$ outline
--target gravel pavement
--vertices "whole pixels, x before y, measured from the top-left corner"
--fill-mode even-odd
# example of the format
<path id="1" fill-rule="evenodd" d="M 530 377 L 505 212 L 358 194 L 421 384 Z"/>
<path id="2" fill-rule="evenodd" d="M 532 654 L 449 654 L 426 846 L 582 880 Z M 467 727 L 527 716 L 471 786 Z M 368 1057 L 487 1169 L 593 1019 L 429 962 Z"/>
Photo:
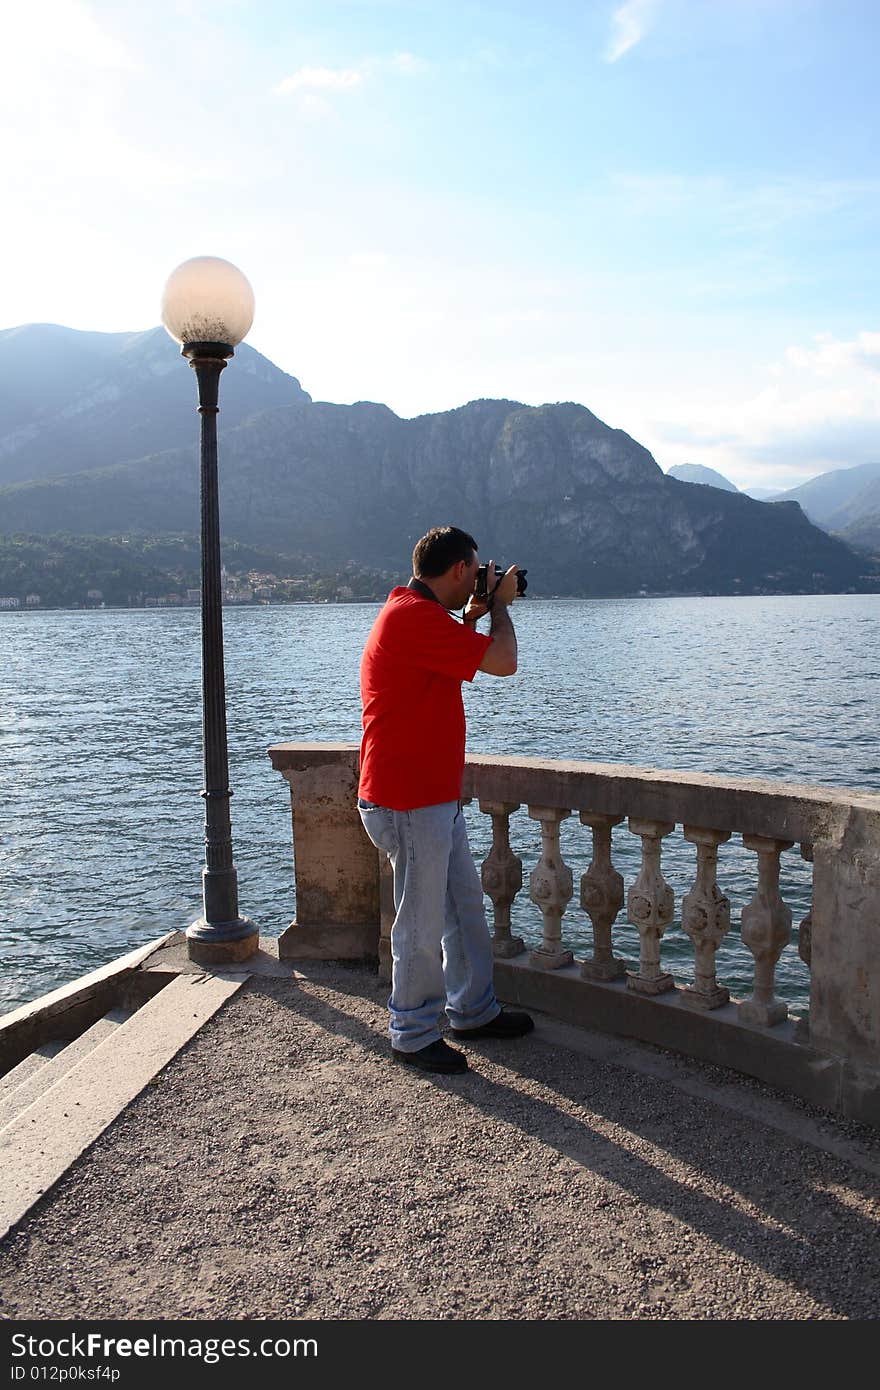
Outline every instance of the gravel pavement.
<path id="1" fill-rule="evenodd" d="M 543 1018 L 528 1038 L 468 1045 L 472 1070 L 463 1076 L 432 1078 L 389 1064 L 386 1031 L 387 988 L 365 970 L 324 964 L 301 968 L 293 979 L 253 977 L 117 1120 L 0 1247 L 0 1314 L 3 1318 L 632 1319 L 874 1319 L 880 1310 L 880 1136 L 725 1072 Z"/>

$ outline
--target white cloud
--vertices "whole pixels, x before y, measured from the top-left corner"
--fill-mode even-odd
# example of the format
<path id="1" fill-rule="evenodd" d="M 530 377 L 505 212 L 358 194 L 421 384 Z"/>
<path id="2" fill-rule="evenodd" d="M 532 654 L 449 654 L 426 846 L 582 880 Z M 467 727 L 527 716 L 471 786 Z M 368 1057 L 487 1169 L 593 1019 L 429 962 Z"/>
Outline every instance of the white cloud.
<path id="1" fill-rule="evenodd" d="M 97 16 L 80 0 L 44 0 L 40 5 L 4 7 L 3 43 L 0 47 L 0 144 L 4 151 L 4 188 L 8 202 L 16 207 L 16 237 L 27 247 L 31 219 L 44 222 L 49 206 L 62 216 L 81 199 L 86 203 L 112 187 L 114 200 L 103 216 L 115 219 L 120 194 L 164 187 L 185 188 L 204 175 L 204 168 L 181 154 L 179 137 L 168 133 L 160 112 L 139 125 L 136 113 L 151 78 L 149 62 L 138 46 L 112 32 L 116 14 Z M 211 179 L 222 177 L 225 151 L 210 155 Z"/>
<path id="2" fill-rule="evenodd" d="M 847 341 L 826 334 L 815 335 L 809 345 L 795 344 L 786 349 L 781 360 L 768 364 L 765 381 L 751 396 L 695 402 L 691 399 L 670 401 L 662 420 L 654 421 L 653 435 L 665 466 L 675 462 L 692 461 L 715 467 L 737 481 L 778 483 L 781 488 L 833 468 L 853 466 L 876 458 L 880 418 L 880 397 L 876 380 L 880 364 L 880 332 L 862 331 Z"/>
<path id="3" fill-rule="evenodd" d="M 273 90 L 277 94 L 282 95 L 292 92 L 333 92 L 350 90 L 360 85 L 364 79 L 364 72 L 357 69 L 334 69 L 323 67 L 302 67 L 276 85 Z"/>
<path id="4" fill-rule="evenodd" d="M 846 369 L 859 368 L 880 372 L 880 333 L 863 331 L 853 340 L 841 341 L 828 334 L 817 334 L 813 340 L 815 346 L 808 348 L 796 345 L 789 347 L 785 355 L 786 362 L 798 369 L 809 371 L 820 377 L 830 377 Z"/>
<path id="5" fill-rule="evenodd" d="M 416 76 L 427 70 L 429 65 L 425 60 L 408 51 L 398 51 L 387 57 L 377 58 L 366 58 L 355 68 L 301 67 L 277 84 L 272 90 L 277 95 L 296 93 L 304 96 L 350 91 L 381 73 L 399 74 L 409 77 Z"/>
<path id="6" fill-rule="evenodd" d="M 426 61 L 409 52 L 396 52 L 390 60 L 390 65 L 393 69 L 406 75 L 416 75 L 426 70 L 428 66 Z"/>
<path id="7" fill-rule="evenodd" d="M 385 253 L 368 251 L 355 251 L 348 256 L 349 264 L 354 268 L 377 271 L 386 269 L 391 263 L 390 258 Z"/>
<path id="8" fill-rule="evenodd" d="M 88 7 L 77 0 L 48 0 L 48 2 L 34 7 L 31 16 L 39 32 L 41 51 L 47 45 L 64 53 L 72 61 L 93 68 L 130 71 L 139 67 L 123 42 L 102 29 Z M 19 16 L 27 7 L 17 6 Z"/>
<path id="9" fill-rule="evenodd" d="M 609 63 L 615 62 L 641 41 L 648 29 L 656 6 L 656 0 L 627 0 L 614 11 L 611 19 L 612 31 L 603 59 Z"/>
<path id="10" fill-rule="evenodd" d="M 60 86 L 83 85 L 101 77 L 137 72 L 140 66 L 125 43 L 102 27 L 86 6 L 75 0 L 45 0 L 41 5 L 4 5 L 2 37 L 0 48 L 0 106 L 19 114 L 33 104 L 35 94 L 51 93 Z"/>

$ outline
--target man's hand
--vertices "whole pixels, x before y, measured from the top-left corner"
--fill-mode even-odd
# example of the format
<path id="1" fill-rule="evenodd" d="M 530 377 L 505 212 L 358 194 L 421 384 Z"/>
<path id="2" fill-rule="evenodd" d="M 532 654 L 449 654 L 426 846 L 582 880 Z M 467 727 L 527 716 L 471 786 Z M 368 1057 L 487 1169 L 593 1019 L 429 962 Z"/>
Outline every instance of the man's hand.
<path id="1" fill-rule="evenodd" d="M 463 621 L 474 624 L 483 616 L 490 611 L 492 594 L 498 581 L 496 573 L 494 561 L 488 563 L 487 578 L 487 599 L 477 599 L 473 593 L 470 597 L 463 613 Z"/>
<path id="2" fill-rule="evenodd" d="M 494 592 L 494 604 L 502 603 L 506 606 L 510 606 L 517 594 L 517 566 L 512 564 L 504 574 Z"/>
<path id="3" fill-rule="evenodd" d="M 470 597 L 463 613 L 463 621 L 474 624 L 488 612 L 492 611 L 497 604 L 509 608 L 517 593 L 516 565 L 511 566 L 499 579 L 493 562 L 489 562 L 487 574 L 487 600 L 477 599 L 474 595 Z"/>
<path id="4" fill-rule="evenodd" d="M 463 621 L 466 623 L 475 623 L 490 610 L 486 601 L 481 599 L 479 600 L 472 594 L 463 612 Z"/>

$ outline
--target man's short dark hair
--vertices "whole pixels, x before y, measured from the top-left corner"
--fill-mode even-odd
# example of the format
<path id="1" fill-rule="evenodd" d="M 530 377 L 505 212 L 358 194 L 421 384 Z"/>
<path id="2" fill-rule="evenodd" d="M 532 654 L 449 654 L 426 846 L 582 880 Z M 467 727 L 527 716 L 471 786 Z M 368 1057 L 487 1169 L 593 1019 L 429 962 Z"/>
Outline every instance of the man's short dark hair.
<path id="1" fill-rule="evenodd" d="M 434 527 L 416 543 L 413 553 L 413 574 L 418 578 L 436 578 L 444 574 L 452 566 L 461 561 L 470 562 L 478 548 L 476 540 L 469 534 L 454 526 Z"/>

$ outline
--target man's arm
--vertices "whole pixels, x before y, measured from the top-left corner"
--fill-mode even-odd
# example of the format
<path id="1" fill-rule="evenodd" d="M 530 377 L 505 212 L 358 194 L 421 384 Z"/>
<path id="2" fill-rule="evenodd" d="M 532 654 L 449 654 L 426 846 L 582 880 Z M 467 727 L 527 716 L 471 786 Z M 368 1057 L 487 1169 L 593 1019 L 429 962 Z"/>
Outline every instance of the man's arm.
<path id="1" fill-rule="evenodd" d="M 509 676 L 517 671 L 517 641 L 508 605 L 496 600 L 491 612 L 490 636 L 492 640 L 478 669 L 486 673 L 498 676 Z"/>
<path id="2" fill-rule="evenodd" d="M 513 675 L 517 669 L 517 641 L 509 609 L 517 590 L 516 566 L 510 566 L 492 596 L 490 635 L 492 640 L 478 669 L 486 673 L 501 676 Z"/>

